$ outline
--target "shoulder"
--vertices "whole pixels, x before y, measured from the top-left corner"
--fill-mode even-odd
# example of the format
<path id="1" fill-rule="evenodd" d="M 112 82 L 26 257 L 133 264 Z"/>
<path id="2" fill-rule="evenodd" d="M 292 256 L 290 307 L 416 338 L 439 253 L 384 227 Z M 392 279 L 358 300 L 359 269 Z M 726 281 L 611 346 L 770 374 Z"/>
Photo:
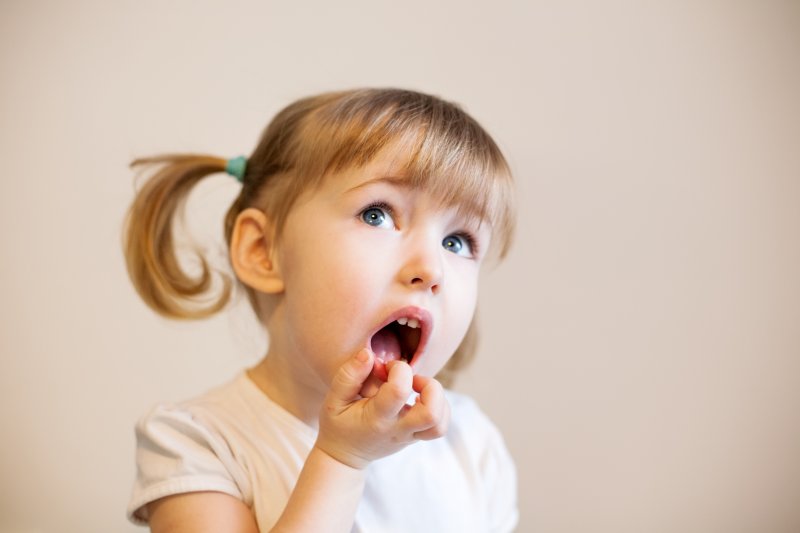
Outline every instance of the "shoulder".
<path id="1" fill-rule="evenodd" d="M 136 450 L 137 476 L 129 515 L 134 521 L 147 517 L 141 513 L 134 514 L 142 505 L 165 495 L 205 491 L 223 492 L 239 499 L 254 509 L 260 523 L 274 523 L 283 507 L 286 488 L 291 488 L 316 437 L 316 432 L 268 398 L 243 371 L 226 383 L 188 400 L 171 403 L 160 403 L 152 407 L 136 424 L 137 445 Z"/>
<path id="2" fill-rule="evenodd" d="M 214 442 L 214 435 L 205 419 L 208 414 L 224 410 L 227 403 L 225 391 L 230 389 L 235 380 L 195 397 L 177 402 L 159 402 L 152 405 L 138 418 L 135 428 L 137 439 L 141 445 L 141 440 L 156 439 L 162 440 L 174 438 L 178 433 L 192 440 Z"/>
<path id="3" fill-rule="evenodd" d="M 481 480 L 481 489 L 490 521 L 490 531 L 512 531 L 515 527 L 518 519 L 517 500 L 517 481 L 516 466 L 506 446 L 503 436 L 497 427 L 472 398 L 464 394 L 448 390 L 445 393 L 451 407 L 451 425 L 446 438 L 459 455 L 469 463 L 477 478 Z"/>
<path id="4" fill-rule="evenodd" d="M 452 446 L 467 454 L 475 464 L 486 465 L 488 457 L 495 458 L 494 463 L 500 462 L 505 467 L 513 468 L 513 462 L 507 449 L 501 432 L 485 412 L 481 409 L 476 401 L 466 394 L 446 390 L 445 394 L 451 409 L 451 418 L 447 439 Z"/>
<path id="5" fill-rule="evenodd" d="M 473 398 L 465 394 L 446 389 L 445 394 L 451 409 L 451 425 L 455 431 L 469 431 L 473 436 L 482 435 L 497 434 L 499 437 L 499 432 L 496 426 Z"/>
<path id="6" fill-rule="evenodd" d="M 137 431 L 144 431 L 150 428 L 165 424 L 189 429 L 194 428 L 219 429 L 219 422 L 248 418 L 254 411 L 253 400 L 247 396 L 253 392 L 248 389 L 248 380 L 245 373 L 241 372 L 227 381 L 196 396 L 176 402 L 160 402 L 151 406 L 137 421 Z"/>
<path id="7" fill-rule="evenodd" d="M 149 408 L 137 421 L 135 426 L 137 475 L 133 495 L 129 508 L 129 517 L 138 523 L 147 518 L 141 508 L 147 503 L 168 495 L 198 491 L 215 491 L 225 493 L 248 502 L 252 496 L 246 474 L 238 464 L 229 438 L 213 421 L 235 401 L 237 396 L 228 394 L 236 389 L 235 379 L 228 383 L 189 400 L 170 403 L 158 403 Z"/>
<path id="8" fill-rule="evenodd" d="M 469 413 L 482 413 L 476 401 L 470 396 L 464 393 L 458 392 L 451 389 L 444 389 L 444 393 L 452 408 L 462 410 Z"/>
<path id="9" fill-rule="evenodd" d="M 241 372 L 224 383 L 194 397 L 176 402 L 161 402 L 150 407 L 136 422 L 137 451 L 140 460 L 155 454 L 165 457 L 201 456 L 211 453 L 229 468 L 234 468 L 237 446 L 250 438 L 255 438 L 247 428 L 268 428 L 274 425 L 265 422 L 270 418 L 270 405 L 253 390 L 245 373 Z M 260 404 L 256 400 L 262 400 L 264 404 Z"/>

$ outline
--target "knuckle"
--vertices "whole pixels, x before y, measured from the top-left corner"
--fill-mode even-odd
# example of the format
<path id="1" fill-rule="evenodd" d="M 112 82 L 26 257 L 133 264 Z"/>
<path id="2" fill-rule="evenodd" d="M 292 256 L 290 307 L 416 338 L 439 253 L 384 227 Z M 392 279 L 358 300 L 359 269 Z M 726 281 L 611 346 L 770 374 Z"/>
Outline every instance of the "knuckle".
<path id="1" fill-rule="evenodd" d="M 409 394 L 403 386 L 399 384 L 395 383 L 388 383 L 385 385 L 387 394 L 392 400 L 400 401 L 398 400 L 405 400 Z"/>
<path id="2" fill-rule="evenodd" d="M 419 414 L 419 418 L 420 424 L 426 427 L 434 426 L 438 422 L 438 418 L 430 409 L 425 409 Z"/>
<path id="3" fill-rule="evenodd" d="M 443 437 L 446 433 L 446 428 L 442 426 L 437 426 L 433 429 L 432 433 L 436 438 Z"/>
<path id="4" fill-rule="evenodd" d="M 347 384 L 351 379 L 349 371 L 346 367 L 341 367 L 335 375 L 334 380 L 335 383 L 340 385 Z"/>
<path id="5" fill-rule="evenodd" d="M 367 424 L 368 429 L 370 434 L 376 435 L 380 435 L 385 433 L 386 429 L 385 425 L 382 419 L 376 417 L 370 419 Z"/>
<path id="6" fill-rule="evenodd" d="M 438 423 L 426 430 L 425 434 L 429 440 L 430 440 L 442 437 L 447 433 L 447 424 Z"/>
<path id="7" fill-rule="evenodd" d="M 439 381 L 433 378 L 432 377 L 426 386 L 426 388 L 432 389 L 430 390 L 432 391 L 439 392 L 443 391 L 443 387 Z"/>

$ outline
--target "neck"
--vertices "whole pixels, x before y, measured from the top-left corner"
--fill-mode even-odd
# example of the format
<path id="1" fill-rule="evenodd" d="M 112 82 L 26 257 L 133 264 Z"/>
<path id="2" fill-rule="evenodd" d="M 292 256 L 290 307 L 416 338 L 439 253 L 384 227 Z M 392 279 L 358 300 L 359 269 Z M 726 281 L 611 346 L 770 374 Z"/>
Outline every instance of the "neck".
<path id="1" fill-rule="evenodd" d="M 285 364 L 285 358 L 271 348 L 267 355 L 254 367 L 247 370 L 248 377 L 274 402 L 309 426 L 317 430 L 319 413 L 324 399 L 324 394 L 310 384 L 305 384 L 290 365 Z"/>

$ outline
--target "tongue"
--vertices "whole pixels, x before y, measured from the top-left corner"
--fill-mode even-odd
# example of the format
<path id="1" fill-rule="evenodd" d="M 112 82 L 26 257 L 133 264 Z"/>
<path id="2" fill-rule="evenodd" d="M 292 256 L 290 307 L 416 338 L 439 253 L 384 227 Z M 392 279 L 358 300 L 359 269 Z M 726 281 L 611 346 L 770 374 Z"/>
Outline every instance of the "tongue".
<path id="1" fill-rule="evenodd" d="M 371 343 L 371 347 L 377 358 L 386 363 L 392 360 L 400 359 L 401 355 L 401 350 L 399 341 L 396 335 L 386 327 L 376 333 L 372 338 Z"/>

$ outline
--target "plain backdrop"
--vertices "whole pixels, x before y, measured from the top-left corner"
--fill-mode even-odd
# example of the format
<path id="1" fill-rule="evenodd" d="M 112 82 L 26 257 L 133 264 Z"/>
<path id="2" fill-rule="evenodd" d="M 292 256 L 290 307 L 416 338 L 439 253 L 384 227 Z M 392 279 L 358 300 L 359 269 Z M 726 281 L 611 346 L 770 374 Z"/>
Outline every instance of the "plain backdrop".
<path id="1" fill-rule="evenodd" d="M 367 86 L 399 86 L 431 92 L 460 103 L 494 135 L 511 162 L 518 184 L 519 232 L 510 258 L 484 275 L 479 313 L 483 333 L 480 355 L 456 387 L 474 396 L 502 430 L 519 469 L 520 532 L 789 533 L 800 531 L 800 39 L 800 3 L 792 1 L 709 1 L 390 2 L 28 1 L 0 2 L 0 273 L 0 531 L 22 533 L 142 532 L 124 519 L 134 474 L 134 422 L 152 403 L 187 398 L 227 379 L 265 353 L 266 340 L 242 301 L 208 322 L 176 323 L 159 318 L 140 301 L 127 278 L 120 243 L 121 220 L 135 190 L 128 164 L 133 157 L 173 151 L 201 151 L 227 157 L 250 152 L 274 112 L 297 98 L 325 90 Z M 222 262 L 222 214 L 238 190 L 235 181 L 221 174 L 200 185 L 186 208 L 193 236 Z"/>

